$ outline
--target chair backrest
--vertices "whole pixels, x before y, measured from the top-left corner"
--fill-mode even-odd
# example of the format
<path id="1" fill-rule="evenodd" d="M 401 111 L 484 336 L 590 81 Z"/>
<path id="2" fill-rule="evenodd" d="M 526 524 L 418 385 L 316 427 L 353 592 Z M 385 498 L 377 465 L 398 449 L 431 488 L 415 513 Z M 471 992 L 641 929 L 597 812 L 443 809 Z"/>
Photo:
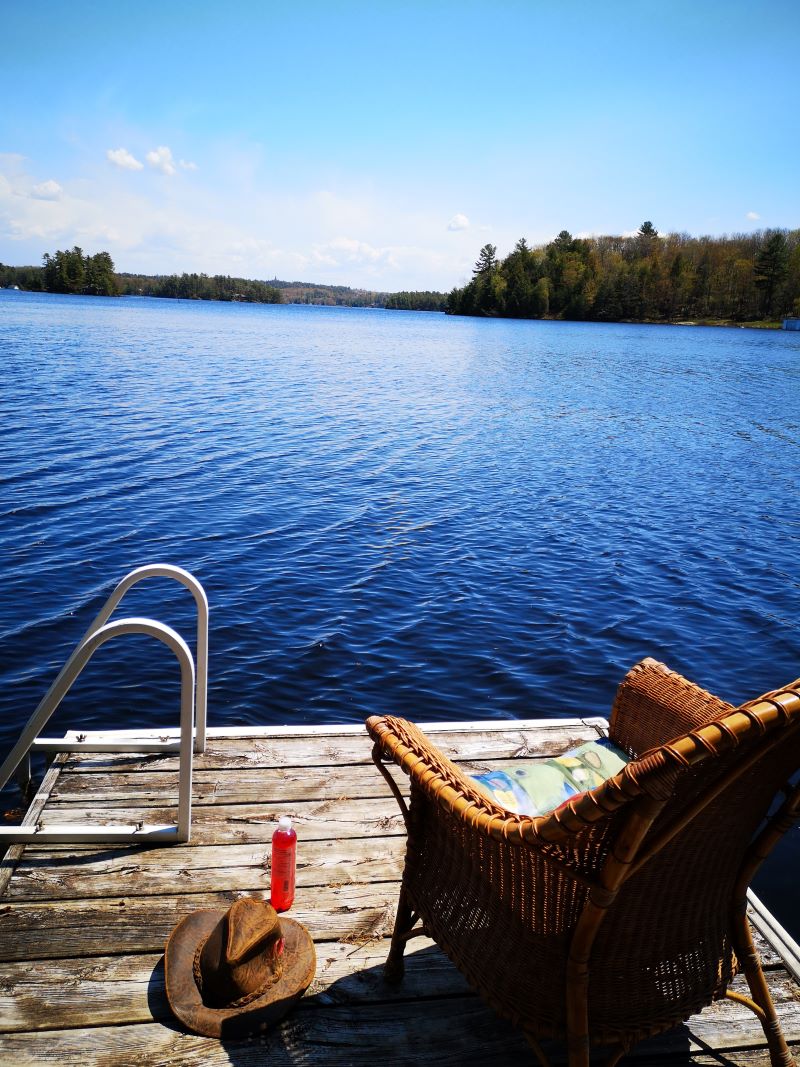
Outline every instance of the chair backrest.
<path id="1" fill-rule="evenodd" d="M 652 658 L 646 658 L 630 669 L 618 687 L 611 713 L 609 733 L 616 743 L 634 758 L 715 719 L 735 711 L 734 706 L 718 698 Z"/>

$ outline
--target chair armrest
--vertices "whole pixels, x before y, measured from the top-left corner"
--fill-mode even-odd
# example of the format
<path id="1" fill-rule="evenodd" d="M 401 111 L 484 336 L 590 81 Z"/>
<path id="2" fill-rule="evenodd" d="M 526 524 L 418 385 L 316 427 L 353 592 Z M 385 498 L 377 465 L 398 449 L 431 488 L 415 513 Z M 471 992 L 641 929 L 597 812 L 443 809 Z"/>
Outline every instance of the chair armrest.
<path id="1" fill-rule="evenodd" d="M 446 800 L 445 807 L 451 807 L 457 800 L 464 799 L 472 807 L 489 815 L 507 820 L 512 814 L 492 800 L 469 775 L 464 772 L 451 760 L 413 723 L 393 716 L 373 716 L 366 720 L 367 731 L 380 747 L 382 753 L 389 757 L 426 792 L 436 797 L 442 796 Z"/>
<path id="2" fill-rule="evenodd" d="M 366 721 L 366 728 L 377 745 L 373 757 L 380 766 L 380 753 L 390 758 L 410 776 L 412 783 L 439 807 L 474 830 L 516 845 L 523 843 L 537 847 L 565 842 L 591 825 L 605 820 L 643 792 L 640 784 L 626 769 L 593 790 L 580 794 L 551 813 L 533 818 L 512 813 L 495 802 L 479 785 L 438 749 L 415 724 L 392 716 L 373 716 Z M 405 802 L 391 776 L 380 767 L 404 814 L 408 818 Z"/>
<path id="3" fill-rule="evenodd" d="M 733 706 L 715 696 L 653 659 L 646 658 L 632 668 L 619 686 L 610 717 L 609 736 L 612 741 L 634 758 L 733 711 Z"/>

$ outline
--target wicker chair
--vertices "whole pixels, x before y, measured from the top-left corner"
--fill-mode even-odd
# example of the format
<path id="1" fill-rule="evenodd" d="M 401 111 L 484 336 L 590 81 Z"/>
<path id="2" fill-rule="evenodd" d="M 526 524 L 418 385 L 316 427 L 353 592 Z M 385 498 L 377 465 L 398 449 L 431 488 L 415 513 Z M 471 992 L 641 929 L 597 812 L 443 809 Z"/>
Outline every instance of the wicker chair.
<path id="1" fill-rule="evenodd" d="M 609 1046 L 608 1067 L 639 1040 L 667 1030 L 724 995 L 747 1004 L 761 1019 L 774 1067 L 795 1064 L 780 1029 L 746 917 L 746 892 L 753 875 L 777 841 L 800 815 L 800 787 L 786 784 L 800 765 L 800 681 L 735 709 L 649 658 L 634 667 L 621 683 L 611 715 L 609 738 L 632 758 L 621 773 L 550 814 L 532 819 L 512 814 L 494 802 L 411 723 L 390 716 L 369 718 L 366 726 L 375 743 L 373 757 L 401 806 L 409 838 L 396 923 L 385 974 L 390 981 L 402 978 L 404 945 L 417 932 L 433 937 L 492 1008 L 523 1030 L 543 1066 L 549 1064 L 538 1039 L 566 1039 L 570 1067 L 589 1067 L 591 1045 Z M 384 760 L 395 761 L 410 777 L 410 801 L 407 805 Z M 739 969 L 745 973 L 753 999 L 727 991 Z"/>

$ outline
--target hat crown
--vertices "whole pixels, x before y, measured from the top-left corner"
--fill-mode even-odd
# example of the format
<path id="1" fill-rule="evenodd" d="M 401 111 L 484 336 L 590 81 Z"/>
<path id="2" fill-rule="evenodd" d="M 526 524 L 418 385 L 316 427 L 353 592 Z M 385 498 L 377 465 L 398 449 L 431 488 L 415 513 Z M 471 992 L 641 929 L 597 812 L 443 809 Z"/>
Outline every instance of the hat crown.
<path id="1" fill-rule="evenodd" d="M 281 977 L 282 969 L 282 937 L 280 923 L 276 912 L 270 904 L 250 898 L 242 898 L 234 903 L 221 918 L 199 950 L 196 962 L 195 975 L 201 990 L 203 1002 L 210 1007 L 232 1007 L 262 993 Z"/>

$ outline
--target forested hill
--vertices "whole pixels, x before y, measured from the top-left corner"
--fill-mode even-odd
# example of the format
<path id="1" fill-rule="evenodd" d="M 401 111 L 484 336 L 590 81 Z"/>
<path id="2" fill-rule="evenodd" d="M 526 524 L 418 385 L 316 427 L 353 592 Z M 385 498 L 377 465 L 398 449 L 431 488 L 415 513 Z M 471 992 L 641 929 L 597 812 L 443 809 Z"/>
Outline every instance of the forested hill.
<path id="1" fill-rule="evenodd" d="M 371 307 L 404 310 L 445 311 L 447 298 L 445 293 L 429 291 L 406 291 L 391 293 L 324 284 L 295 281 L 289 282 L 274 278 L 268 284 L 279 290 L 285 302 L 293 303 L 333 306 Z"/>
<path id="2" fill-rule="evenodd" d="M 508 256 L 498 261 L 495 245 L 487 244 L 481 249 L 470 283 L 451 292 L 446 303 L 449 314 L 535 318 L 559 318 L 577 320 L 678 322 L 685 321 L 775 322 L 785 316 L 800 314 L 800 230 L 768 230 L 722 237 L 690 237 L 684 234 L 660 235 L 650 222 L 645 222 L 634 237 L 575 238 L 566 230 L 547 246 L 531 247 L 521 238 Z"/>

